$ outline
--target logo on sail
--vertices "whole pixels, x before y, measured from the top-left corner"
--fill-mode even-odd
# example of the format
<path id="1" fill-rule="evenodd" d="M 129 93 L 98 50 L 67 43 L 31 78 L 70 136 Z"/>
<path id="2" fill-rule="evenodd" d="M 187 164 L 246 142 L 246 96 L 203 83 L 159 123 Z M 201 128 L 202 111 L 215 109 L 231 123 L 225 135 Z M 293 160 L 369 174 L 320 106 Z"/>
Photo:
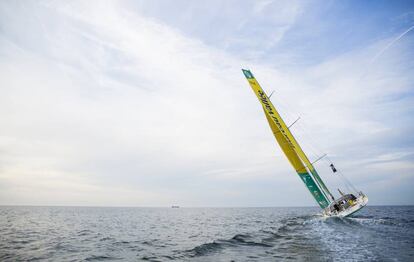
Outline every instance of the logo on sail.
<path id="1" fill-rule="evenodd" d="M 243 72 L 246 78 L 250 79 L 254 78 L 252 74 L 249 70 L 242 69 Z"/>

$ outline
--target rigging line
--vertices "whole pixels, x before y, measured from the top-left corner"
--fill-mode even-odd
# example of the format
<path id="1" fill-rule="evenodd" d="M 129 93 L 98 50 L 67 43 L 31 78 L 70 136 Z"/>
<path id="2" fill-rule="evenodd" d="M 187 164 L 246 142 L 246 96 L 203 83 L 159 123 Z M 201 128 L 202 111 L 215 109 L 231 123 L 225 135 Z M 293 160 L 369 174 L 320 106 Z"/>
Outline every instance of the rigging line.
<path id="1" fill-rule="evenodd" d="M 323 195 L 328 202 L 330 202 L 333 197 L 331 193 L 330 193 L 328 189 L 326 189 L 327 191 L 326 193 L 325 190 L 318 180 L 310 170 L 310 168 L 309 166 L 304 164 L 303 161 L 304 160 L 300 160 L 304 166 L 303 171 L 305 171 L 306 170 L 316 183 L 317 186 L 320 190 Z M 282 102 L 277 101 L 280 99 L 278 99 L 275 101 L 279 104 L 278 105 L 288 109 L 290 108 Z M 289 128 L 294 124 L 300 119 L 300 117 L 294 121 L 288 128 Z M 314 158 L 317 158 L 322 154 L 314 154 L 317 156 Z M 293 135 L 292 129 L 291 131 L 293 136 L 296 137 L 298 136 L 294 134 Z M 288 111 L 290 110 L 286 111 L 286 115 L 287 114 L 291 113 Z M 314 163 L 319 160 L 318 158 Z M 298 171 L 302 171 L 302 169 L 301 169 Z M 313 165 L 313 163 L 310 164 Z M 327 196 L 329 195 L 330 197 Z"/>
<path id="2" fill-rule="evenodd" d="M 300 117 L 298 117 L 295 121 L 288 126 L 286 127 L 292 132 L 290 129 L 290 127 L 292 127 L 299 119 L 300 121 Z M 280 130 L 276 132 L 282 132 Z M 293 133 L 292 134 L 293 136 Z"/>
<path id="3" fill-rule="evenodd" d="M 309 164 L 311 165 L 305 165 L 305 169 L 307 166 L 307 168 L 311 168 L 309 167 L 311 166 L 323 158 L 327 156 L 327 154 L 325 154 L 319 157 L 314 161 Z"/>
<path id="4" fill-rule="evenodd" d="M 304 144 L 306 144 L 312 152 L 312 153 L 317 156 L 322 154 L 319 153 L 323 151 L 317 149 L 316 147 L 311 144 L 314 143 L 314 142 L 307 133 L 305 129 L 307 129 L 303 126 L 304 124 L 305 123 L 301 123 L 296 126 L 299 131 L 301 131 L 299 135 L 301 137 Z M 307 138 L 305 139 L 302 138 Z M 309 141 L 306 141 L 307 140 Z"/>
<path id="5" fill-rule="evenodd" d="M 345 177 L 341 171 L 338 171 L 341 176 L 345 182 L 347 184 L 351 187 L 349 188 L 353 190 L 352 191 L 358 192 L 358 191 L 349 180 Z"/>
<path id="6" fill-rule="evenodd" d="M 292 109 L 287 104 L 283 102 L 276 96 L 274 99 L 278 106 L 281 115 L 285 115 L 285 118 L 295 118 L 297 119 L 288 127 L 294 136 L 295 137 L 299 138 L 299 139 L 302 145 L 306 140 L 302 139 L 302 135 L 297 133 L 290 129 L 295 123 L 295 127 L 297 127 L 301 130 L 302 130 L 301 125 L 296 124 L 297 121 L 301 119 L 301 117 L 296 118 L 297 113 L 295 116 Z M 315 159 L 319 157 L 319 156 L 323 154 L 323 150 L 315 150 L 311 148 L 314 160 Z M 302 132 L 306 134 L 307 133 L 302 131 Z M 307 142 L 306 145 L 308 145 Z"/>
<path id="7" fill-rule="evenodd" d="M 307 139 L 303 139 L 302 135 L 307 136 L 305 137 L 310 138 L 307 140 L 315 140 L 308 134 L 309 133 L 304 131 L 305 127 L 304 128 L 305 125 L 300 124 L 296 126 L 298 126 L 299 130 L 301 130 L 303 134 L 294 134 L 301 142 L 301 143 L 306 146 L 302 148 L 309 153 L 306 155 L 310 155 L 308 150 L 310 150 L 311 156 L 312 154 L 313 159 L 317 159 L 310 164 L 312 165 L 318 161 L 326 155 L 324 154 L 321 158 L 320 156 L 324 153 L 318 153 L 323 151 L 318 149 L 310 143 L 305 140 Z M 328 197 L 328 193 L 332 198 L 332 193 L 325 192 L 324 188 L 320 185 L 319 181 L 315 178 L 314 179 L 318 186 L 328 201 L 330 201 L 330 198 Z M 306 165 L 305 169 L 310 168 L 310 167 Z M 303 143 L 304 141 L 308 143 Z M 292 134 L 293 133 L 292 131 L 294 130 L 291 130 Z M 340 182 L 344 183 L 343 181 Z M 312 176 L 313 178 L 313 173 Z"/>
<path id="8" fill-rule="evenodd" d="M 296 136 L 300 139 L 301 143 L 306 147 L 303 147 L 307 153 L 308 157 L 310 155 L 313 159 L 317 159 L 311 163 L 309 167 L 309 165 L 305 165 L 305 169 L 308 169 L 314 164 L 318 161 L 326 156 L 326 154 L 321 154 L 323 153 L 316 152 L 310 143 L 302 143 L 305 141 L 301 135 L 294 135 Z M 328 190 L 326 193 L 324 187 L 319 183 L 318 179 L 315 178 L 312 172 L 309 171 L 309 172 L 316 182 L 322 193 L 323 191 L 324 195 L 328 201 L 331 201 L 332 195 L 333 194 L 329 192 L 329 189 L 326 190 Z M 300 126 L 299 129 L 302 130 L 301 124 Z M 307 133 L 303 131 L 302 133 L 307 134 Z M 330 197 L 327 196 L 329 195 Z"/>
<path id="9" fill-rule="evenodd" d="M 297 125 L 296 126 L 299 131 L 302 131 L 297 136 L 301 139 L 301 143 L 303 143 L 307 148 L 305 149 L 309 149 L 314 158 L 315 159 L 322 155 L 323 153 L 323 151 L 319 149 L 314 146 L 315 142 L 305 130 L 304 126 L 303 128 L 303 124 L 302 122 Z M 309 142 L 307 141 L 305 140 L 309 140 Z"/>
<path id="10" fill-rule="evenodd" d="M 414 25 L 413 25 L 406 30 L 395 38 L 390 42 L 373 57 L 369 63 L 366 71 L 361 75 L 359 79 L 363 79 L 366 76 L 370 69 L 372 64 L 377 60 L 389 49 L 393 46 L 401 39 L 407 34 L 414 29 Z M 358 192 L 358 191 L 355 186 L 351 183 L 339 169 L 337 169 L 338 175 L 339 173 L 339 178 L 341 178 L 347 187 L 350 186 L 354 191 Z M 327 163 L 328 165 L 333 162 L 327 157 L 328 158 L 324 159 Z M 309 138 L 310 136 L 311 135 L 305 133 Z"/>
<path id="11" fill-rule="evenodd" d="M 289 130 L 290 128 L 291 127 L 299 120 L 300 120 L 300 117 L 298 117 L 294 122 L 287 127 Z"/>
<path id="12" fill-rule="evenodd" d="M 310 142 L 314 143 L 316 139 L 312 138 L 309 132 L 305 132 L 305 130 L 309 130 L 311 128 L 308 128 L 307 120 L 306 118 L 297 125 L 298 129 L 302 131 L 304 133 L 301 135 L 306 136 L 307 140 L 312 141 Z M 317 153 L 318 151 L 323 152 L 315 147 L 313 148 Z M 319 153 L 316 155 L 320 155 Z"/>
<path id="13" fill-rule="evenodd" d="M 345 186 L 349 192 L 355 191 L 356 192 L 358 191 L 353 189 L 355 188 L 352 185 L 352 184 L 347 183 L 347 181 L 341 172 L 342 171 L 337 171 L 337 172 L 342 180 Z"/>
<path id="14" fill-rule="evenodd" d="M 280 110 L 281 115 L 285 115 L 285 118 L 293 118 L 292 119 L 296 118 L 297 114 L 294 114 L 295 110 L 293 110 L 287 105 L 288 104 L 281 101 L 283 100 L 279 98 L 281 97 L 276 96 L 271 100 L 275 100 L 277 104 L 278 108 L 279 112 Z M 289 119 L 285 119 L 287 120 Z"/>
<path id="15" fill-rule="evenodd" d="M 336 171 L 337 170 L 338 175 L 335 175 L 335 172 L 333 176 L 338 182 L 338 179 L 340 184 L 341 182 L 341 184 L 346 186 L 347 189 L 351 191 L 348 185 L 348 184 L 344 179 L 344 177 L 339 174 L 341 174 L 339 169 L 335 167 Z M 329 166 L 333 163 L 329 157 L 328 156 L 323 160 L 326 161 L 327 165 Z"/>
<path id="16" fill-rule="evenodd" d="M 337 172 L 339 175 L 338 177 L 342 180 L 346 187 L 350 187 L 351 191 L 359 192 L 357 191 L 359 191 L 346 177 L 341 171 L 340 169 L 336 168 Z M 329 160 L 328 164 L 333 162 L 331 160 L 327 155 L 326 159 Z"/>
<path id="17" fill-rule="evenodd" d="M 301 131 L 302 135 L 297 133 L 292 135 L 295 135 L 293 136 L 299 138 L 302 144 L 307 139 L 301 139 L 303 135 L 304 136 L 309 140 L 314 143 L 313 144 L 309 142 L 304 144 L 306 144 L 307 148 L 305 149 L 309 149 L 313 155 L 314 159 L 318 159 L 317 160 L 313 162 L 317 162 L 319 157 L 323 154 L 321 149 L 315 147 L 315 139 L 307 132 L 305 132 L 306 127 L 303 123 L 299 123 L 299 124 L 294 127 L 298 127 Z M 279 107 L 283 107 L 285 112 L 282 112 L 288 115 L 293 115 L 291 112 L 294 110 L 290 110 L 290 107 L 284 103 L 279 100 L 277 96 L 276 98 L 276 103 L 277 103 Z M 325 193 L 321 185 L 320 186 L 316 178 L 313 179 L 318 183 L 318 186 L 321 190 L 321 192 Z M 305 170 L 310 167 L 307 167 L 305 164 Z M 292 123 L 290 127 L 295 123 L 298 119 L 293 123 Z M 347 183 L 343 181 L 341 182 L 346 184 L 344 185 L 347 185 Z M 294 133 L 293 130 L 289 130 L 293 133 Z M 325 194 L 324 194 L 327 199 L 329 199 Z"/>
<path id="18" fill-rule="evenodd" d="M 323 158 L 327 156 L 327 154 L 325 154 L 323 155 L 311 163 L 311 165 L 312 165 Z"/>
<path id="19" fill-rule="evenodd" d="M 310 167 L 314 163 L 322 158 L 326 156 L 325 154 L 318 159 L 309 165 L 306 165 L 300 157 L 298 158 L 301 163 L 302 163 L 303 166 L 304 167 L 297 170 L 295 170 L 299 173 L 303 171 L 305 171 L 310 175 L 325 198 L 328 202 L 331 202 L 331 198 L 334 199 L 334 198 L 330 192 L 325 192 L 325 190 L 324 188 L 318 180 L 318 179 L 315 178 L 313 173 L 311 172 Z M 290 143 L 286 140 L 282 142 L 285 143 L 290 147 L 292 147 L 291 143 Z M 331 197 L 330 199 L 328 196 L 328 195 Z M 279 132 L 281 131 L 276 131 Z"/>

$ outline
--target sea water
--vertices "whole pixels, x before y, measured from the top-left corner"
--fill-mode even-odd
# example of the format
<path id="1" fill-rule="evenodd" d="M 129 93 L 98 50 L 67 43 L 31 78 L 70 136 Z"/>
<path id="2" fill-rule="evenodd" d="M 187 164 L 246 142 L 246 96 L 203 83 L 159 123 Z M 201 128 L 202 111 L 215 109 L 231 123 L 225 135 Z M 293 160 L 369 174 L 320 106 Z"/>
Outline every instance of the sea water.
<path id="1" fill-rule="evenodd" d="M 2 206 L 0 210 L 0 261 L 19 261 L 34 260 L 57 261 L 122 260 L 127 261 L 274 261 L 286 260 L 307 261 L 414 261 L 414 206 L 368 206 L 350 218 L 323 218 L 318 208 L 129 208 L 91 207 L 12 207 Z"/>

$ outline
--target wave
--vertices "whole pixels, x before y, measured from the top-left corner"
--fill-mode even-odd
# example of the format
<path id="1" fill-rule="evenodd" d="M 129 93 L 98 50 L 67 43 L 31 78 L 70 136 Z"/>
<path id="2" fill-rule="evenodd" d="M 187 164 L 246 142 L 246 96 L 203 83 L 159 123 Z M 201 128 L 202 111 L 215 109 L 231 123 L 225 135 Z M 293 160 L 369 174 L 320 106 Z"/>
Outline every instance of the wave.
<path id="1" fill-rule="evenodd" d="M 304 222 L 315 216 L 300 216 L 298 217 L 292 217 L 281 221 L 281 225 L 274 230 L 268 229 L 261 229 L 257 232 L 249 234 L 247 233 L 237 234 L 228 239 L 218 239 L 211 242 L 202 244 L 186 251 L 191 257 L 204 256 L 219 252 L 227 248 L 235 248 L 243 246 L 269 248 L 273 248 L 277 244 L 289 241 L 294 237 L 299 235 L 301 228 L 303 230 Z"/>
<path id="2" fill-rule="evenodd" d="M 223 249 L 223 245 L 219 243 L 215 242 L 211 242 L 213 243 L 207 243 L 197 246 L 196 247 L 192 249 L 187 251 L 192 257 L 204 256 L 211 253 L 216 252 L 222 249 Z"/>
<path id="3" fill-rule="evenodd" d="M 86 258 L 85 260 L 90 261 L 94 261 L 111 260 L 118 260 L 122 258 L 112 257 L 114 256 L 98 255 L 93 255 L 91 256 Z"/>
<path id="4" fill-rule="evenodd" d="M 219 239 L 212 242 L 199 245 L 194 248 L 186 251 L 193 257 L 204 256 L 213 253 L 218 252 L 226 248 L 230 247 L 245 246 L 268 247 L 273 247 L 273 245 L 263 242 L 252 241 L 252 236 L 247 234 L 235 234 L 232 238 L 224 240 Z"/>
<path id="5" fill-rule="evenodd" d="M 320 227 L 316 224 L 321 222 L 321 216 L 313 215 L 311 216 L 307 215 L 305 216 L 295 216 L 282 219 L 277 225 L 273 224 L 268 224 L 263 228 L 251 233 L 239 233 L 228 239 L 218 239 L 212 242 L 203 244 L 187 251 L 187 256 L 193 257 L 208 256 L 219 256 L 231 254 L 235 254 L 247 256 L 252 253 L 266 256 L 271 256 L 275 259 L 289 259 L 296 258 L 300 260 L 306 260 L 312 257 L 319 257 L 324 253 L 319 245 L 321 236 L 315 233 L 314 229 Z"/>
<path id="6" fill-rule="evenodd" d="M 232 244 L 239 245 L 255 246 L 268 247 L 272 247 L 272 245 L 263 242 L 257 242 L 249 240 L 252 237 L 249 235 L 242 234 L 238 234 L 229 240 L 227 240 L 227 242 Z"/>
<path id="7" fill-rule="evenodd" d="M 403 227 L 412 226 L 413 221 L 408 219 L 402 218 L 396 218 L 387 216 L 381 217 L 369 216 L 357 215 L 359 216 L 355 216 L 344 218 L 336 218 L 336 221 L 343 223 L 355 225 L 361 225 L 372 226 L 379 225 L 392 226 Z"/>
<path id="8" fill-rule="evenodd" d="M 93 234 L 94 232 L 90 230 L 86 229 L 82 230 L 81 230 L 77 232 L 77 236 L 87 236 Z"/>

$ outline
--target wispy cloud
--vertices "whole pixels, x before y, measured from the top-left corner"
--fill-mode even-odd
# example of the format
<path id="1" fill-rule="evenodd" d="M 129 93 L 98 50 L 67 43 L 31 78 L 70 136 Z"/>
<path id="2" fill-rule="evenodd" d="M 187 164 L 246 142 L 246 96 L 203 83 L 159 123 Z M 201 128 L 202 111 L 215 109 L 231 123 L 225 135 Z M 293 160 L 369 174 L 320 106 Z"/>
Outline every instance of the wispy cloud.
<path id="1" fill-rule="evenodd" d="M 323 151 L 328 152 L 354 181 L 376 198 L 377 203 L 388 203 L 383 191 L 376 189 L 371 182 L 378 178 L 393 185 L 388 192 L 396 192 L 407 183 L 412 183 L 413 141 L 410 135 L 412 131 L 413 96 L 412 57 L 413 38 L 409 35 L 385 52 L 369 70 L 366 77 L 360 78 L 373 56 L 399 34 L 394 33 L 344 52 L 327 51 L 318 59 L 292 66 L 298 58 L 294 48 L 303 42 L 295 42 L 282 63 L 268 59 L 285 50 L 285 42 L 293 43 L 292 34 L 310 35 L 307 27 L 301 28 L 302 19 L 308 20 L 313 7 L 301 2 L 288 3 L 268 1 L 220 4 L 174 3 L 175 7 L 159 2 L 43 2 L 15 2 L 0 3 L 0 112 L 2 120 L 0 124 L 0 204 L 142 205 L 168 205 L 175 203 L 186 205 L 299 205 L 314 204 L 273 140 L 260 107 L 240 72 L 240 67 L 250 67 L 266 90 L 277 89 L 273 99 L 289 123 L 302 116 L 293 129 L 313 157 Z M 331 186 L 337 186 L 323 164 L 320 169 Z M 413 196 L 402 192 L 396 203 L 408 203 Z M 282 195 L 291 195 L 289 204 L 278 198 Z M 319 149 L 312 148 L 306 143 L 312 139 Z M 390 167 L 404 176 L 394 177 Z"/>

